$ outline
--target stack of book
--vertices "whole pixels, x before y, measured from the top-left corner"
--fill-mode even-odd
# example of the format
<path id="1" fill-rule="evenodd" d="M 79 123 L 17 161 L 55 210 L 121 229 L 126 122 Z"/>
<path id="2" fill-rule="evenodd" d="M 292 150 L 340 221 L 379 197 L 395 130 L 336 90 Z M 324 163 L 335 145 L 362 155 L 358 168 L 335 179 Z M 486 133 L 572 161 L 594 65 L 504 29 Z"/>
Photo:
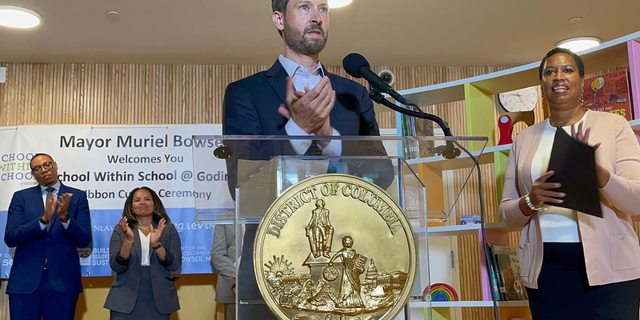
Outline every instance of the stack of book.
<path id="1" fill-rule="evenodd" d="M 488 244 L 487 249 L 492 261 L 487 261 L 490 268 L 490 275 L 493 293 L 497 301 L 527 300 L 528 298 L 520 273 L 520 267 L 517 249 L 513 247 L 493 244 Z"/>

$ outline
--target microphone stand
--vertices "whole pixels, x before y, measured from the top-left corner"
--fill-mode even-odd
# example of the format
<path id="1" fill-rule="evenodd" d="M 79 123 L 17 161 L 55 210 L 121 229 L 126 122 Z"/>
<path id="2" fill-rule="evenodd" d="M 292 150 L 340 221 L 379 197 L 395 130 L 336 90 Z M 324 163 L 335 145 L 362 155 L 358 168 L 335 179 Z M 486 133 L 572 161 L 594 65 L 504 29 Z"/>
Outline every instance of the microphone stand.
<path id="1" fill-rule="evenodd" d="M 420 108 L 413 104 L 409 103 L 399 94 L 394 94 L 393 97 L 402 104 L 416 108 L 419 112 L 414 111 L 403 108 L 396 105 L 387 100 L 379 90 L 373 86 L 371 86 L 369 96 L 372 100 L 402 114 L 416 118 L 425 119 L 435 122 L 442 128 L 445 136 L 453 137 L 450 129 L 447 123 L 439 117 L 431 114 L 424 113 Z M 460 150 L 453 147 L 451 141 L 447 141 L 447 149 L 443 152 L 443 156 L 448 159 L 457 158 L 460 154 Z M 456 142 L 457 145 L 460 145 Z"/>
<path id="2" fill-rule="evenodd" d="M 401 95 L 396 92 L 390 95 L 399 102 L 407 106 L 411 106 L 420 111 L 418 112 L 406 109 L 398 106 L 385 99 L 382 93 L 374 86 L 370 86 L 370 90 L 369 97 L 374 101 L 402 114 L 422 119 L 430 120 L 437 123 L 442 129 L 446 136 L 453 137 L 449 126 L 440 117 L 422 112 L 420 108 L 414 104 L 408 103 Z M 480 208 L 482 244 L 484 248 L 485 260 L 487 264 L 492 263 L 492 258 L 489 254 L 488 245 L 486 241 L 485 228 L 485 213 L 482 190 L 481 186 L 482 176 L 479 163 L 476 157 L 456 140 L 446 141 L 448 147 L 442 154 L 444 158 L 451 159 L 457 158 L 460 154 L 460 150 L 453 147 L 452 142 L 454 143 L 467 154 L 474 163 L 478 178 L 479 187 L 478 192 Z M 493 303 L 494 318 L 497 320 L 499 319 L 497 304 L 498 297 L 495 296 L 493 290 L 490 289 Z M 408 316 L 408 305 L 405 305 L 405 320 Z M 486 269 L 489 274 L 491 268 L 490 267 Z M 490 273 L 487 278 L 491 279 Z M 492 282 L 489 286 L 493 286 Z"/>

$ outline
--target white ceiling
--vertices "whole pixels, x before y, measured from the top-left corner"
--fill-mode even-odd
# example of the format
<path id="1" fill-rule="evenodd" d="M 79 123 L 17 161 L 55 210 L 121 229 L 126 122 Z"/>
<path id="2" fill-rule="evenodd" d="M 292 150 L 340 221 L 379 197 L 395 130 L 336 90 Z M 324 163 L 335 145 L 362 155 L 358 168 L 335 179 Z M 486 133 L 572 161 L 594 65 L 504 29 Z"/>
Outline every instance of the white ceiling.
<path id="1" fill-rule="evenodd" d="M 457 65 L 496 66 L 519 65 L 539 60 L 557 41 L 574 36 L 596 36 L 606 41 L 640 30 L 640 0 L 354 0 L 351 6 L 332 10 L 328 44 L 321 56 L 321 61 L 327 65 L 340 65 L 343 57 L 351 52 L 360 52 L 374 65 Z M 20 5 L 36 11 L 43 16 L 42 24 L 33 30 L 19 30 L 0 27 L 0 62 L 76 62 L 208 64 L 271 64 L 282 50 L 283 44 L 271 21 L 270 0 L 0 0 L 0 4 Z M 120 22 L 109 23 L 105 13 L 110 10 L 120 11 Z M 575 16 L 584 17 L 581 23 L 572 24 L 567 20 Z"/>

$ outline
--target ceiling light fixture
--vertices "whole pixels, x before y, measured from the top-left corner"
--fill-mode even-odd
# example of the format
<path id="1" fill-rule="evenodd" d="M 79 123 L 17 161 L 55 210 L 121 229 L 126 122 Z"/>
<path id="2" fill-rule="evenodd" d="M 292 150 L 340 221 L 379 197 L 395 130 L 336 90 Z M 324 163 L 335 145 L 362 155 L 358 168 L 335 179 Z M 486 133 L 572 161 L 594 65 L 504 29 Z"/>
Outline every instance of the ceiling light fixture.
<path id="1" fill-rule="evenodd" d="M 0 25 L 8 27 L 24 29 L 27 28 L 31 28 L 35 27 L 39 25 L 41 20 L 41 16 L 36 12 L 32 10 L 16 6 L 0 5 Z"/>
<path id="2" fill-rule="evenodd" d="M 107 20 L 108 22 L 115 23 L 120 21 L 120 13 L 117 11 L 111 10 L 106 12 Z"/>
<path id="3" fill-rule="evenodd" d="M 571 23 L 577 23 L 581 22 L 583 18 L 582 17 L 576 16 L 577 17 L 572 17 L 568 19 L 568 22 Z"/>
<path id="4" fill-rule="evenodd" d="M 566 48 L 574 52 L 578 52 L 592 48 L 598 46 L 601 42 L 599 38 L 593 37 L 576 37 L 567 39 L 557 42 L 556 47 Z"/>
<path id="5" fill-rule="evenodd" d="M 338 8 L 346 6 L 352 3 L 353 0 L 329 0 L 328 3 L 329 4 L 329 8 L 333 9 L 334 8 Z"/>

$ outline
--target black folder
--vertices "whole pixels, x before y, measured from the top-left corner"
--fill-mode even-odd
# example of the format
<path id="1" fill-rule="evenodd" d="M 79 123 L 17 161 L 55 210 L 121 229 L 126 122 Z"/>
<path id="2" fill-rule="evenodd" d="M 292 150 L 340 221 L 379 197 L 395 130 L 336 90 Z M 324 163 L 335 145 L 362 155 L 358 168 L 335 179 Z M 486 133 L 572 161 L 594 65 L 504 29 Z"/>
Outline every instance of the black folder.
<path id="1" fill-rule="evenodd" d="M 546 181 L 551 182 L 559 182 L 563 185 L 556 190 L 565 193 L 564 202 L 560 204 L 553 204 L 556 206 L 567 208 L 602 218 L 596 174 L 595 148 L 580 142 L 573 138 L 562 128 L 557 128 L 551 154 L 549 161 L 548 171 L 555 170 L 555 174 Z"/>

